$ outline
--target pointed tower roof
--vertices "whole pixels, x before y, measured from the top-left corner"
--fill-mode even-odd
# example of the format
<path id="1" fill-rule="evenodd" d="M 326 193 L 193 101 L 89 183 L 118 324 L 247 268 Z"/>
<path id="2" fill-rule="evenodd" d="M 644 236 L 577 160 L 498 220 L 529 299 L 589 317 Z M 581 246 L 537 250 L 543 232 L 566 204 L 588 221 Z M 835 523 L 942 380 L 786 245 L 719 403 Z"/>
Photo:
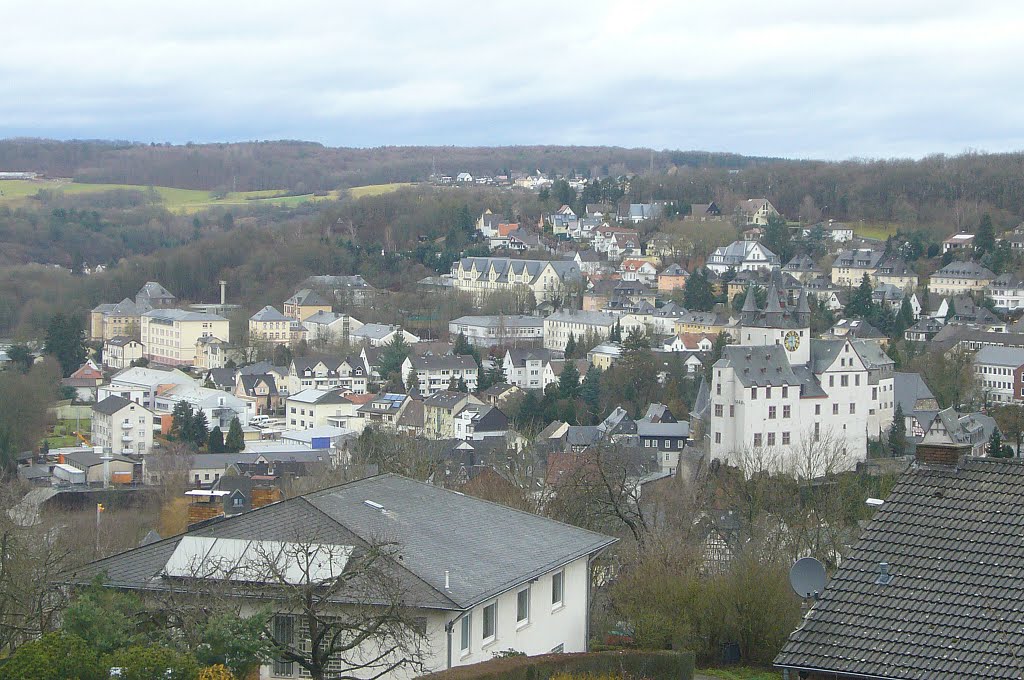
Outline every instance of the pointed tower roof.
<path id="1" fill-rule="evenodd" d="M 746 297 L 741 312 L 744 314 L 756 314 L 760 312 L 760 310 L 757 305 L 755 292 L 753 284 L 747 285 Z"/>
<path id="2" fill-rule="evenodd" d="M 776 285 L 773 279 L 768 286 L 767 299 L 765 309 L 765 313 L 773 313 L 771 312 L 781 313 L 785 311 L 781 303 Z"/>
<path id="3" fill-rule="evenodd" d="M 809 305 L 807 297 L 807 292 L 805 288 L 801 288 L 797 303 L 797 313 L 800 314 L 805 313 L 809 315 L 810 311 Z"/>

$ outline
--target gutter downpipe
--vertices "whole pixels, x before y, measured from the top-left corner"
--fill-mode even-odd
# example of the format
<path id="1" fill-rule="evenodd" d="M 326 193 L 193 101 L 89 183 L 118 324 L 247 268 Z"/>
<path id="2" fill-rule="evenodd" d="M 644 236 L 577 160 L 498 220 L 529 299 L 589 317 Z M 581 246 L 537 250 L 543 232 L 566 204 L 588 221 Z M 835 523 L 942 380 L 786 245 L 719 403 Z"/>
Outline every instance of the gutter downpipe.
<path id="1" fill-rule="evenodd" d="M 458 615 L 446 624 L 445 627 L 447 638 L 446 663 L 446 669 L 452 669 L 452 652 L 453 632 L 455 624 L 461 620 L 466 615 L 467 611 L 461 611 Z"/>

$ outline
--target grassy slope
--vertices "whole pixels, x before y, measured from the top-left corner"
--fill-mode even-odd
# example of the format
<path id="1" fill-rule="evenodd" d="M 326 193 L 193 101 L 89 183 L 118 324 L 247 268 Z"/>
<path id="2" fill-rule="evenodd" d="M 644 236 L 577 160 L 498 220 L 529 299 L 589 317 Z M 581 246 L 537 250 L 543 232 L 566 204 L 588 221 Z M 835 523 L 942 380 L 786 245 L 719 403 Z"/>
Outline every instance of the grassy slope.
<path id="1" fill-rule="evenodd" d="M 277 190 L 230 192 L 222 198 L 215 199 L 209 191 L 162 187 L 153 187 L 160 194 L 164 206 L 169 210 L 191 213 L 215 207 L 243 206 L 263 203 L 292 206 L 310 201 L 339 199 L 341 191 L 333 191 L 321 197 L 310 194 L 294 196 L 285 196 Z M 124 189 L 131 190 L 147 190 L 146 186 L 115 184 L 86 184 L 60 180 L 31 181 L 25 180 L 1 180 L 0 185 L 0 205 L 18 206 L 41 190 L 59 191 L 71 195 Z M 396 183 L 355 187 L 347 191 L 352 198 L 377 195 L 390 192 L 409 185 Z"/>

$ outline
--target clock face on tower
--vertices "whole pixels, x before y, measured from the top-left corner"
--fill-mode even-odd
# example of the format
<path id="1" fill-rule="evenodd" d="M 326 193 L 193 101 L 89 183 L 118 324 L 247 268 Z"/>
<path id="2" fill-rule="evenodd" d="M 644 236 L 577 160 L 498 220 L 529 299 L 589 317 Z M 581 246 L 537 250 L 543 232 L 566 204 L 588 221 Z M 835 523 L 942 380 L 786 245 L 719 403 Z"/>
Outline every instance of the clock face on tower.
<path id="1" fill-rule="evenodd" d="M 800 343 L 800 339 L 796 331 L 790 330 L 784 335 L 784 346 L 788 352 L 793 352 L 798 348 Z"/>

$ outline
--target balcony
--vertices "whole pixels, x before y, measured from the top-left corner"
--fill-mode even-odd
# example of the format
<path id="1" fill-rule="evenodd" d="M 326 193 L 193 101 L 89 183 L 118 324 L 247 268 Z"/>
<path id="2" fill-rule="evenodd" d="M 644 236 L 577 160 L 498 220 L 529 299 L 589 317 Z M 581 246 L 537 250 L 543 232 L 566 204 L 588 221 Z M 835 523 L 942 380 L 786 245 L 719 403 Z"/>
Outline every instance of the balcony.
<path id="1" fill-rule="evenodd" d="M 130 430 L 133 426 L 131 422 L 122 422 L 121 427 L 125 430 Z"/>
<path id="2" fill-rule="evenodd" d="M 122 435 L 121 440 L 123 442 L 129 442 L 133 441 L 133 440 L 132 436 L 128 433 L 126 433 Z"/>

